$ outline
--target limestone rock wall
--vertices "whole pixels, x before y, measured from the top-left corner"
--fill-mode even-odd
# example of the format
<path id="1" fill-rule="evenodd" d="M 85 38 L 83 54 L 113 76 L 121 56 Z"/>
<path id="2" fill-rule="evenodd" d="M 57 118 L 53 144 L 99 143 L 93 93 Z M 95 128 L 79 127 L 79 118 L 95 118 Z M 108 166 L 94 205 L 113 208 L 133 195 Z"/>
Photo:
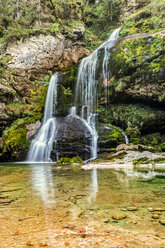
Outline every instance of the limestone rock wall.
<path id="1" fill-rule="evenodd" d="M 56 38 L 50 35 L 45 36 L 41 34 L 39 37 L 35 36 L 25 40 L 24 42 L 20 41 L 15 42 L 10 44 L 7 48 L 7 53 L 12 56 L 12 60 L 8 64 L 9 68 L 13 68 L 27 70 L 49 70 L 54 68 L 58 69 L 67 68 L 72 66 L 78 62 L 80 58 L 84 56 L 89 54 L 89 51 L 83 47 L 80 42 L 74 43 L 70 40 L 65 39 L 64 35 L 60 35 Z"/>

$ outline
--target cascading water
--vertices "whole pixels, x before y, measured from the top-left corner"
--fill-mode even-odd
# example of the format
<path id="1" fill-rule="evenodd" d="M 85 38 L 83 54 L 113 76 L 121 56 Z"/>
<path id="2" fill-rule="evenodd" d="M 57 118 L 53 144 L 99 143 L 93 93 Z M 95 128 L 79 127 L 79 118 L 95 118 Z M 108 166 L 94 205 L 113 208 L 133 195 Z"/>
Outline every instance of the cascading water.
<path id="1" fill-rule="evenodd" d="M 86 124 L 91 134 L 92 139 L 91 144 L 91 155 L 90 160 L 97 158 L 97 147 L 98 135 L 96 129 L 96 112 L 97 98 L 98 96 L 97 91 L 97 87 L 98 81 L 96 77 L 97 68 L 99 64 L 98 59 L 98 53 L 100 49 L 104 48 L 104 57 L 102 65 L 102 72 L 105 85 L 108 87 L 109 73 L 108 66 L 110 55 L 110 51 L 108 50 L 114 46 L 119 34 L 120 28 L 119 28 L 112 32 L 112 33 L 107 41 L 105 42 L 96 50 L 89 56 L 83 59 L 81 63 L 79 68 L 78 75 L 76 90 L 75 101 L 75 106 L 81 106 L 81 109 L 79 114 Z M 76 114 L 76 110 L 74 107 L 74 114 Z"/>
<path id="2" fill-rule="evenodd" d="M 113 128 L 107 127 L 109 126 L 104 126 L 105 129 L 114 130 L 115 130 L 121 133 L 123 136 L 126 144 L 129 144 L 129 139 L 127 135 L 123 132 Z"/>
<path id="3" fill-rule="evenodd" d="M 51 161 L 50 156 L 52 149 L 53 143 L 57 129 L 56 126 L 56 120 L 54 117 L 55 108 L 57 103 L 57 91 L 58 73 L 55 73 L 51 78 L 49 84 L 46 100 L 43 120 L 42 125 L 37 135 L 32 141 L 28 155 L 28 156 L 27 160 L 31 162 L 47 162 Z"/>
<path id="4" fill-rule="evenodd" d="M 110 55 L 110 49 L 114 46 L 119 34 L 120 28 L 118 28 L 110 35 L 109 39 L 105 42 L 89 56 L 83 59 L 81 63 L 79 68 L 78 75 L 75 98 L 75 106 L 70 109 L 70 115 L 79 118 L 84 124 L 90 133 L 91 135 L 91 143 L 90 148 L 91 152 L 90 157 L 86 162 L 97 158 L 97 147 L 98 135 L 96 129 L 96 110 L 98 94 L 97 93 L 98 78 L 97 74 L 97 70 L 100 65 L 98 57 L 99 57 L 100 51 L 103 52 L 102 73 L 103 80 L 106 87 L 108 87 L 108 82 L 110 77 L 110 73 L 108 68 Z M 45 106 L 44 116 L 41 128 L 36 136 L 32 141 L 28 155 L 28 162 L 47 162 L 51 161 L 50 157 L 53 146 L 57 132 L 57 122 L 55 116 L 54 118 L 55 109 L 57 102 L 57 92 L 58 72 L 51 77 L 48 89 Z M 105 94 L 108 100 L 108 93 Z"/>
<path id="5" fill-rule="evenodd" d="M 107 41 L 100 46 L 103 47 L 104 47 L 104 57 L 102 67 L 103 81 L 106 88 L 106 94 L 105 94 L 107 102 L 108 102 L 108 84 L 109 86 L 108 82 L 110 78 L 109 62 L 110 54 L 110 49 L 114 46 L 117 39 L 119 35 L 120 29 L 119 27 L 118 29 L 114 30 Z"/>

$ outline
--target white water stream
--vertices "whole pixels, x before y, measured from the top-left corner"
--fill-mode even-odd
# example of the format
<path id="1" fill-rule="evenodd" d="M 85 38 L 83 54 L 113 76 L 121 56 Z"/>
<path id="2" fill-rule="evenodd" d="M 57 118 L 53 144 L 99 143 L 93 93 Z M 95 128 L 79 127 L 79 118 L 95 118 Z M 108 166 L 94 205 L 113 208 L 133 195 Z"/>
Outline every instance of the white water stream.
<path id="1" fill-rule="evenodd" d="M 56 120 L 54 116 L 54 113 L 57 102 L 57 92 L 58 72 L 51 77 L 48 88 L 46 100 L 43 120 L 42 125 L 37 135 L 32 141 L 28 155 L 27 161 L 38 162 L 49 162 L 51 161 L 50 156 L 52 150 L 53 142 L 55 137 L 56 131 Z"/>
<path id="2" fill-rule="evenodd" d="M 88 160 L 93 160 L 97 158 L 97 150 L 98 134 L 96 128 L 96 110 L 98 94 L 97 90 L 98 82 L 96 75 L 99 64 L 98 55 L 100 50 L 102 49 L 104 53 L 103 57 L 102 68 L 102 72 L 104 84 L 107 88 L 106 96 L 108 100 L 108 83 L 110 75 L 109 71 L 109 67 L 110 49 L 114 46 L 119 34 L 120 28 L 114 30 L 107 41 L 105 42 L 89 56 L 83 59 L 79 67 L 75 98 L 75 106 L 70 109 L 70 115 L 75 116 L 81 119 L 89 131 L 91 135 L 91 154 Z M 43 122 L 41 127 L 38 133 L 31 143 L 30 149 L 28 155 L 28 162 L 49 162 L 51 161 L 50 157 L 57 130 L 57 125 L 56 120 L 54 116 L 55 109 L 57 102 L 57 92 L 58 72 L 51 77 L 48 89 L 45 106 Z M 76 111 L 78 110 L 77 106 L 81 107 L 81 111 Z"/>
<path id="3" fill-rule="evenodd" d="M 97 147 L 98 135 L 96 129 L 96 110 L 98 94 L 97 89 L 98 81 L 96 78 L 97 68 L 99 64 L 98 57 L 98 53 L 100 49 L 104 49 L 104 56 L 102 66 L 102 71 L 104 83 L 108 88 L 109 72 L 108 66 L 110 55 L 110 49 L 114 46 L 117 39 L 119 35 L 120 27 L 119 29 L 114 30 L 107 41 L 105 42 L 89 56 L 83 59 L 79 67 L 75 99 L 75 106 L 81 106 L 81 110 L 79 114 L 86 124 L 90 132 L 92 137 L 91 146 L 91 155 L 90 160 L 93 160 L 97 158 Z M 74 115 L 76 115 L 76 108 L 74 108 Z M 107 98 L 108 100 L 108 95 Z"/>

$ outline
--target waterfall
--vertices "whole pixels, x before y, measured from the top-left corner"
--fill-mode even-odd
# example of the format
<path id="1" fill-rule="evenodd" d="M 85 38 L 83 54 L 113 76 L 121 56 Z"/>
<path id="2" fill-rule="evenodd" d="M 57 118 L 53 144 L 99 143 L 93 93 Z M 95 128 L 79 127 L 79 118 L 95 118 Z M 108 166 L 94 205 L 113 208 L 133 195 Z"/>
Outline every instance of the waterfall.
<path id="1" fill-rule="evenodd" d="M 104 126 L 105 129 L 114 130 L 120 132 L 124 138 L 126 144 L 129 144 L 129 139 L 127 135 L 125 133 L 114 128 L 111 128 L 107 126 Z"/>
<path id="2" fill-rule="evenodd" d="M 54 113 L 57 102 L 57 91 L 58 73 L 55 73 L 51 78 L 50 80 L 48 89 L 46 99 L 44 114 L 43 121 L 40 129 L 37 135 L 36 136 L 32 141 L 28 155 L 27 161 L 31 162 L 46 162 L 51 161 L 50 156 L 52 149 L 55 136 L 57 130 L 56 126 L 56 120 L 54 116 Z"/>
<path id="3" fill-rule="evenodd" d="M 90 160 L 97 159 L 97 146 L 98 136 L 96 128 L 96 110 L 98 94 L 97 93 L 97 89 L 98 81 L 96 75 L 97 70 L 99 63 L 98 58 L 98 54 L 101 48 L 104 52 L 104 56 L 102 66 L 102 71 L 104 83 L 108 88 L 109 72 L 108 66 L 110 55 L 110 49 L 114 46 L 119 34 L 120 28 L 114 30 L 107 41 L 105 42 L 89 56 L 83 59 L 79 67 L 78 74 L 75 99 L 75 106 L 77 107 L 82 106 L 79 114 L 86 124 L 91 134 L 92 139 L 91 144 L 91 155 Z M 76 114 L 76 110 L 74 107 L 74 114 Z"/>

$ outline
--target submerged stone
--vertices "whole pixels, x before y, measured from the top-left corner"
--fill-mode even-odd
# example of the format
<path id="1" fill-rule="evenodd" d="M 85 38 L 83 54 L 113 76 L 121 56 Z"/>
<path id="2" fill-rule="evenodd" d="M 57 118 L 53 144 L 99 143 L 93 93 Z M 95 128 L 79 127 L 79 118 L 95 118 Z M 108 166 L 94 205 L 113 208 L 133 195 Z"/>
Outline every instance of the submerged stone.
<path id="1" fill-rule="evenodd" d="M 148 210 L 149 212 L 153 212 L 154 210 L 154 209 L 149 207 Z"/>
<path id="2" fill-rule="evenodd" d="M 126 214 L 118 213 L 120 214 L 116 214 L 112 215 L 112 218 L 115 220 L 121 220 L 127 218 L 127 215 Z"/>
<path id="3" fill-rule="evenodd" d="M 131 211 L 137 211 L 139 209 L 137 207 L 131 206 L 126 208 L 128 209 L 126 210 Z"/>
<path id="4" fill-rule="evenodd" d="M 160 219 L 159 222 L 160 224 L 165 225 L 165 219 Z"/>
<path id="5" fill-rule="evenodd" d="M 154 211 L 156 211 L 160 212 L 165 211 L 165 208 L 154 208 Z"/>
<path id="6" fill-rule="evenodd" d="M 152 217 L 154 219 L 159 219 L 159 215 L 157 214 L 153 214 Z"/>

